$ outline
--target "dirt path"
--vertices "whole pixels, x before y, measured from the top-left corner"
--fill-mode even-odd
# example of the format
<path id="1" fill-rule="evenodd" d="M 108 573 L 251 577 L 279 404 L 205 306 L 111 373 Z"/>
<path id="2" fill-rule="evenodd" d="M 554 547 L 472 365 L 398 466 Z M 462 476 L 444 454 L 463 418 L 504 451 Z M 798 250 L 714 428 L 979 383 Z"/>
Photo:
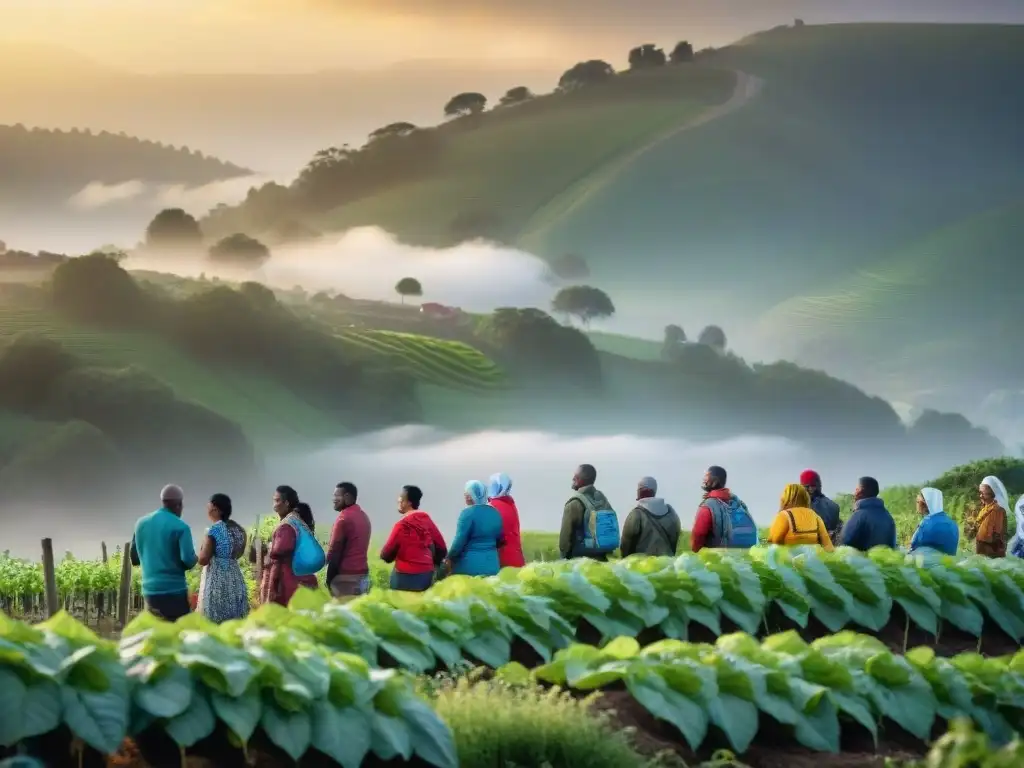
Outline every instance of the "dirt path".
<path id="1" fill-rule="evenodd" d="M 569 187 L 534 214 L 526 225 L 518 241 L 521 246 L 529 248 L 536 245 L 540 238 L 559 221 L 576 210 L 609 184 L 642 155 L 684 132 L 725 116 L 743 107 L 761 91 L 764 80 L 736 69 L 736 80 L 732 95 L 723 103 L 704 110 L 698 115 L 671 128 L 644 144 L 622 155 Z"/>

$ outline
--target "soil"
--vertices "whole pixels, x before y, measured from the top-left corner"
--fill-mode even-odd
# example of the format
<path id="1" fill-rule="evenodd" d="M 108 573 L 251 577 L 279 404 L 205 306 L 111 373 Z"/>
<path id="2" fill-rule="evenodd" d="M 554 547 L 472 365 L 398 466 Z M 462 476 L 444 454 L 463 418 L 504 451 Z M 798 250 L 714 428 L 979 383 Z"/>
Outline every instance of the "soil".
<path id="1" fill-rule="evenodd" d="M 835 754 L 817 752 L 795 745 L 788 733 L 787 727 L 764 715 L 758 737 L 748 750 L 737 759 L 751 768 L 883 768 L 886 757 L 905 759 L 920 758 L 926 750 L 919 741 L 894 726 L 881 737 L 876 751 L 869 733 L 856 728 L 844 729 L 843 753 Z M 614 726 L 631 729 L 634 747 L 644 755 L 652 756 L 667 752 L 675 753 L 689 765 L 710 759 L 716 749 L 729 749 L 724 737 L 712 727 L 709 737 L 699 752 L 693 753 L 673 726 L 655 719 L 625 691 L 608 691 L 594 703 L 595 708 L 608 714 Z"/>

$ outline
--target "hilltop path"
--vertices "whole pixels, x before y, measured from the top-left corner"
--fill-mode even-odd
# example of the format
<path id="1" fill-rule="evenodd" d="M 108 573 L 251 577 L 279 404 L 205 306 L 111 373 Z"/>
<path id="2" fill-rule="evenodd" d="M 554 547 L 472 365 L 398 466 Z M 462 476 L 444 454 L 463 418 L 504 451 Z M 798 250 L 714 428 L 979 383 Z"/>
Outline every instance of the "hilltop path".
<path id="1" fill-rule="evenodd" d="M 703 111 L 697 116 L 671 128 L 648 142 L 626 153 L 582 178 L 537 210 L 526 224 L 518 240 L 519 245 L 529 250 L 537 247 L 548 230 L 562 218 L 584 203 L 641 156 L 666 141 L 675 137 L 681 133 L 727 115 L 742 107 L 759 93 L 764 83 L 762 79 L 736 69 L 736 82 L 731 96 L 723 103 Z"/>

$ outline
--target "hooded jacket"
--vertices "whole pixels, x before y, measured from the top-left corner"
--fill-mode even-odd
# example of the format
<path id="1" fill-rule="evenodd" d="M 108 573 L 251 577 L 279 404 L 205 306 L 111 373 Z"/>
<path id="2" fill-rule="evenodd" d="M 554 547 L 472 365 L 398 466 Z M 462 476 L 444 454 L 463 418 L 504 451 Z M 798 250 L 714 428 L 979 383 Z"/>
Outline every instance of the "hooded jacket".
<path id="1" fill-rule="evenodd" d="M 929 511 L 917 528 L 911 540 L 910 547 L 911 552 L 923 548 L 933 549 L 948 555 L 956 555 L 959 542 L 959 530 L 957 524 L 943 510 L 943 494 L 936 488 L 925 488 L 920 491 Z"/>
<path id="2" fill-rule="evenodd" d="M 504 543 L 503 527 L 500 513 L 492 506 L 486 503 L 469 506 L 461 512 L 457 522 L 457 528 L 448 556 L 452 563 L 452 575 L 486 576 L 497 574 L 500 568 L 498 553 L 499 546 Z"/>
<path id="3" fill-rule="evenodd" d="M 418 574 L 432 572 L 447 554 L 447 547 L 442 535 L 428 514 L 421 510 L 414 510 L 404 514 L 395 524 L 387 541 L 381 551 L 380 556 L 383 561 L 389 563 L 394 562 L 396 571 L 405 574 Z"/>
<path id="4" fill-rule="evenodd" d="M 680 520 L 675 510 L 660 497 L 638 499 L 636 505 L 627 516 L 622 530 L 620 547 L 622 558 L 633 554 L 660 555 L 675 556 L 681 528 Z"/>
<path id="5" fill-rule="evenodd" d="M 564 506 L 559 537 L 559 549 L 563 558 L 568 559 L 575 557 L 586 556 L 599 561 L 607 561 L 607 554 L 588 554 L 583 546 L 585 511 L 584 504 L 578 499 L 574 497 L 568 500 Z M 576 491 L 591 500 L 594 509 L 607 509 L 611 508 L 605 495 L 598 490 L 591 484 Z"/>
<path id="6" fill-rule="evenodd" d="M 498 549 L 500 567 L 522 567 L 526 564 L 522 545 L 519 515 L 515 500 L 508 495 L 490 499 L 490 505 L 496 509 L 501 517 L 505 544 Z"/>
<path id="7" fill-rule="evenodd" d="M 820 516 L 810 505 L 810 497 L 803 485 L 791 484 L 784 489 L 780 502 L 780 510 L 772 524 L 768 538 L 770 543 L 789 546 L 800 545 L 820 545 L 827 551 L 833 551 L 834 548 L 824 522 Z"/>

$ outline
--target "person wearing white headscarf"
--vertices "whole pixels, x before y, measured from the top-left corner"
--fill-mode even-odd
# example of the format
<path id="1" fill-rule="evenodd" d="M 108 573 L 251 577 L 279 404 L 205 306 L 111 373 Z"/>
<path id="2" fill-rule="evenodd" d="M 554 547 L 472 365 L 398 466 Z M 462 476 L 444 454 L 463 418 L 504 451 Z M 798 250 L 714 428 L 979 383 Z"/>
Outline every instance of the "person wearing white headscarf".
<path id="1" fill-rule="evenodd" d="M 498 550 L 504 541 L 501 516 L 495 508 L 488 504 L 487 487 L 479 481 L 474 480 L 467 483 L 464 490 L 464 499 L 467 506 L 459 515 L 455 536 L 448 552 L 447 565 L 449 572 L 456 575 L 483 576 L 496 575 L 500 570 Z"/>
<path id="2" fill-rule="evenodd" d="M 913 536 L 910 546 L 910 552 L 925 548 L 935 550 L 948 555 L 956 555 L 959 542 L 959 530 L 957 524 L 944 512 L 943 495 L 937 488 L 927 487 L 922 489 L 917 497 L 917 509 L 923 518 Z"/>
<path id="3" fill-rule="evenodd" d="M 522 544 L 519 513 L 515 501 L 511 495 L 512 479 L 505 473 L 496 473 L 490 477 L 488 485 L 488 496 L 490 505 L 496 509 L 501 516 L 505 543 L 498 551 L 500 567 L 524 567 L 525 559 Z"/>
<path id="4" fill-rule="evenodd" d="M 1011 539 L 1007 550 L 1009 555 L 1020 558 L 1024 558 L 1024 494 L 1018 500 L 1015 507 L 1016 527 L 1016 531 L 1015 536 Z"/>
<path id="5" fill-rule="evenodd" d="M 977 531 L 975 538 L 976 542 L 975 550 L 977 554 L 995 558 L 1006 556 L 1007 532 L 1007 511 L 1009 504 L 1007 492 L 1002 482 L 996 476 L 986 476 L 979 486 L 979 496 L 982 506 L 977 515 L 974 525 Z"/>

